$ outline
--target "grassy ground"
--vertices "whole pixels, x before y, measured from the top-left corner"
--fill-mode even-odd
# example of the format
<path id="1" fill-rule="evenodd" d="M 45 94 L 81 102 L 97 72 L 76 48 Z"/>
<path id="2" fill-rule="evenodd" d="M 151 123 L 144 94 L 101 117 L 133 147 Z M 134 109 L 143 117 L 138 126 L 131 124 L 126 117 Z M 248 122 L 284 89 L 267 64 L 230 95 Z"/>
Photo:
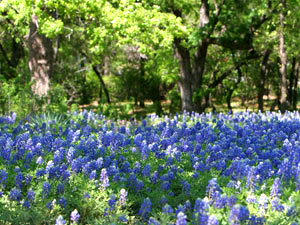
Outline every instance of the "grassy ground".
<path id="1" fill-rule="evenodd" d="M 155 113 L 156 108 L 152 101 L 145 101 L 145 106 L 143 107 L 134 104 L 134 102 L 126 101 L 128 102 L 114 102 L 110 104 L 104 103 L 99 104 L 95 100 L 92 104 L 79 106 L 79 110 L 88 109 L 86 110 L 100 111 L 104 114 L 108 116 L 116 117 L 120 119 L 129 119 L 134 118 L 139 120 L 150 114 Z M 241 99 L 237 98 L 233 98 L 231 104 L 233 112 L 245 111 L 246 110 L 253 111 L 257 111 L 258 107 L 257 100 L 253 99 L 246 101 L 243 105 Z M 180 110 L 180 108 L 170 110 L 171 108 L 170 101 L 164 100 L 166 101 L 161 101 L 162 108 L 163 110 L 163 114 L 168 115 L 177 113 L 175 112 Z M 271 106 L 275 99 L 275 96 L 268 96 L 270 97 L 265 96 L 264 101 L 264 111 L 271 110 Z M 222 104 L 216 104 L 216 102 L 212 102 L 217 112 L 224 112 L 224 113 L 228 112 L 228 108 L 226 103 Z M 206 108 L 206 112 L 213 111 L 213 107 Z M 277 105 L 273 110 L 278 110 Z M 300 109 L 299 105 L 298 108 Z"/>

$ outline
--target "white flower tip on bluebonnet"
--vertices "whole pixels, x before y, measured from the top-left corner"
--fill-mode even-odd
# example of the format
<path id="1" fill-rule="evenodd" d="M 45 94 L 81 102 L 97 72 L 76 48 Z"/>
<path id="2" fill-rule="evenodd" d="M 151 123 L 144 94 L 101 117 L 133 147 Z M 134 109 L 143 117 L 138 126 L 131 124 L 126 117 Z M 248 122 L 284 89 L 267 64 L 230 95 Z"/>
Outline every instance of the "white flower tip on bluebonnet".
<path id="1" fill-rule="evenodd" d="M 56 224 L 54 225 L 62 225 L 66 224 L 66 222 L 63 217 L 62 215 L 59 215 L 57 219 L 56 220 Z"/>
<path id="2" fill-rule="evenodd" d="M 78 223 L 79 217 L 80 219 L 80 215 L 77 210 L 77 209 L 76 209 L 72 211 L 70 216 L 71 220 L 72 221 Z"/>

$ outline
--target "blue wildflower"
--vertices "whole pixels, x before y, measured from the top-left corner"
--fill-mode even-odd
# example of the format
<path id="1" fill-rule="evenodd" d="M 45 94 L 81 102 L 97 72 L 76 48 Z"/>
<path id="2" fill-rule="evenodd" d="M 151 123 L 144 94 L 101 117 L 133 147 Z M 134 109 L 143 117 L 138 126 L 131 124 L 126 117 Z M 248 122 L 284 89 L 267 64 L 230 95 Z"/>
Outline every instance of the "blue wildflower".
<path id="1" fill-rule="evenodd" d="M 172 214 L 174 212 L 172 207 L 168 204 L 165 204 L 162 209 L 162 212 L 166 214 Z"/>
<path id="2" fill-rule="evenodd" d="M 219 221 L 217 219 L 214 215 L 208 217 L 207 225 L 219 225 Z"/>
<path id="3" fill-rule="evenodd" d="M 101 171 L 100 179 L 101 183 L 101 185 L 104 189 L 109 186 L 109 180 L 106 169 L 104 167 Z"/>
<path id="4" fill-rule="evenodd" d="M 248 220 L 249 216 L 249 211 L 247 207 L 239 205 L 239 206 L 232 207 L 231 212 L 230 210 L 230 215 L 228 219 L 229 222 L 244 222 Z"/>
<path id="5" fill-rule="evenodd" d="M 160 224 L 157 220 L 152 217 L 150 217 L 148 221 L 148 225 L 160 225 Z"/>
<path id="6" fill-rule="evenodd" d="M 66 203 L 67 205 L 66 199 L 62 196 L 59 200 L 59 204 L 62 208 L 66 208 Z"/>
<path id="7" fill-rule="evenodd" d="M 147 218 L 149 213 L 150 213 L 151 209 L 151 204 L 152 206 L 151 200 L 149 198 L 145 198 L 147 199 L 144 199 L 144 201 L 139 210 L 138 215 L 139 215 L 145 219 Z"/>
<path id="8" fill-rule="evenodd" d="M 78 223 L 80 216 L 80 215 L 77 210 L 78 209 L 76 209 L 72 211 L 70 215 L 71 222 L 72 221 Z"/>
<path id="9" fill-rule="evenodd" d="M 270 196 L 273 197 L 278 197 L 279 193 L 280 195 L 281 189 L 281 185 L 280 178 L 277 177 L 274 181 L 273 186 L 272 184 L 271 192 Z"/>
<path id="10" fill-rule="evenodd" d="M 58 215 L 58 219 L 57 217 L 55 225 L 62 225 L 66 224 L 66 222 L 61 214 L 59 217 Z"/>
<path id="11" fill-rule="evenodd" d="M 185 212 L 179 212 L 177 215 L 176 225 L 187 225 L 187 216 L 183 213 Z"/>
<path id="12" fill-rule="evenodd" d="M 113 194 L 112 194 L 109 199 L 108 201 L 108 205 L 111 207 L 109 209 L 110 211 L 115 209 L 116 199 L 115 195 Z"/>
<path id="13" fill-rule="evenodd" d="M 125 189 L 121 189 L 120 191 L 120 195 L 119 202 L 121 206 L 125 204 L 128 193 Z"/>
<path id="14" fill-rule="evenodd" d="M 21 190 L 19 189 L 14 188 L 12 189 L 11 190 L 9 195 L 9 199 L 15 201 L 20 201 L 22 199 Z"/>
<path id="15" fill-rule="evenodd" d="M 43 185 L 42 190 L 42 194 L 43 198 L 48 198 L 50 192 L 51 186 L 49 182 L 44 182 Z"/>

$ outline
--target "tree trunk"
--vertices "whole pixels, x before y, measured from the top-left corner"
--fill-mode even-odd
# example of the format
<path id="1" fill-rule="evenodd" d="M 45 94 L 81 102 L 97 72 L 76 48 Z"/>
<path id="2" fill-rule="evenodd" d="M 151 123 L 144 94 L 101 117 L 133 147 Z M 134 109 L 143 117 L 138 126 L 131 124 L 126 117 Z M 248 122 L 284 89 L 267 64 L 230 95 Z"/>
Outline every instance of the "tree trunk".
<path id="1" fill-rule="evenodd" d="M 145 72 L 146 74 L 145 67 L 145 59 L 142 57 L 140 57 L 140 68 L 141 84 L 142 89 L 145 85 L 146 87 L 145 76 Z M 138 93 L 139 97 L 139 103 L 140 107 L 144 108 L 145 106 L 145 93 L 142 91 L 141 91 Z"/>
<path id="2" fill-rule="evenodd" d="M 99 96 L 101 100 L 102 91 L 101 87 L 103 88 L 107 101 L 108 105 L 109 104 L 111 103 L 108 89 L 107 88 L 101 75 L 99 71 L 96 66 L 94 66 L 92 67 L 94 71 L 98 77 L 100 82 L 101 88 L 100 86 L 100 91 Z"/>
<path id="3" fill-rule="evenodd" d="M 281 0 L 282 6 L 281 12 L 280 15 L 280 20 L 279 39 L 280 44 L 279 49 L 279 54 L 281 65 L 280 71 L 281 79 L 281 84 L 280 91 L 281 89 L 280 98 L 280 110 L 284 112 L 286 110 L 289 108 L 289 104 L 287 96 L 288 94 L 287 75 L 287 56 L 285 48 L 284 28 L 284 24 L 286 11 L 286 2 L 285 0 Z"/>
<path id="4" fill-rule="evenodd" d="M 271 49 L 267 49 L 264 53 L 261 69 L 260 74 L 260 78 L 258 82 L 258 93 L 257 98 L 258 104 L 258 108 L 262 113 L 264 110 L 264 104 L 263 97 L 265 93 L 265 89 L 266 75 L 268 71 L 268 60 L 271 53 Z"/>
<path id="5" fill-rule="evenodd" d="M 38 33 L 38 16 L 32 15 L 30 24 L 30 28 L 28 40 L 29 50 L 29 62 L 28 62 L 30 73 L 31 71 L 33 85 L 32 90 L 34 94 L 40 97 L 47 96 L 50 86 L 49 87 L 50 79 L 53 69 L 53 63 L 54 51 L 52 45 L 52 41 L 44 35 Z"/>
<path id="6" fill-rule="evenodd" d="M 193 100 L 192 102 L 193 92 L 192 87 L 193 77 L 191 69 L 190 55 L 188 49 L 184 48 L 181 44 L 181 39 L 175 38 L 174 43 L 174 45 L 175 55 L 179 62 L 180 74 L 180 80 L 178 81 L 178 85 L 180 90 L 181 98 L 181 107 L 182 111 L 186 111 L 189 112 L 193 111 Z"/>

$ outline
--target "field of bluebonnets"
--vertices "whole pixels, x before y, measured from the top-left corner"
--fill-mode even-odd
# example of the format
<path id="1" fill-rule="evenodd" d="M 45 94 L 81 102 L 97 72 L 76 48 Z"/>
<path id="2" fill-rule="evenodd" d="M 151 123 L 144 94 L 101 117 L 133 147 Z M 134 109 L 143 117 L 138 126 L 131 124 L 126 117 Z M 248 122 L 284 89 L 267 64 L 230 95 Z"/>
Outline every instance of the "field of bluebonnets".
<path id="1" fill-rule="evenodd" d="M 152 115 L 141 122 L 133 121 L 110 120 L 101 115 L 85 111 L 64 116 L 47 114 L 16 121 L 16 114 L 0 118 L 0 224 L 174 224 L 178 225 L 189 224 L 296 224 L 300 222 L 300 116 L 299 112 L 281 114 L 273 112 L 261 113 L 244 112 L 231 114 L 184 114 L 162 118 Z"/>

